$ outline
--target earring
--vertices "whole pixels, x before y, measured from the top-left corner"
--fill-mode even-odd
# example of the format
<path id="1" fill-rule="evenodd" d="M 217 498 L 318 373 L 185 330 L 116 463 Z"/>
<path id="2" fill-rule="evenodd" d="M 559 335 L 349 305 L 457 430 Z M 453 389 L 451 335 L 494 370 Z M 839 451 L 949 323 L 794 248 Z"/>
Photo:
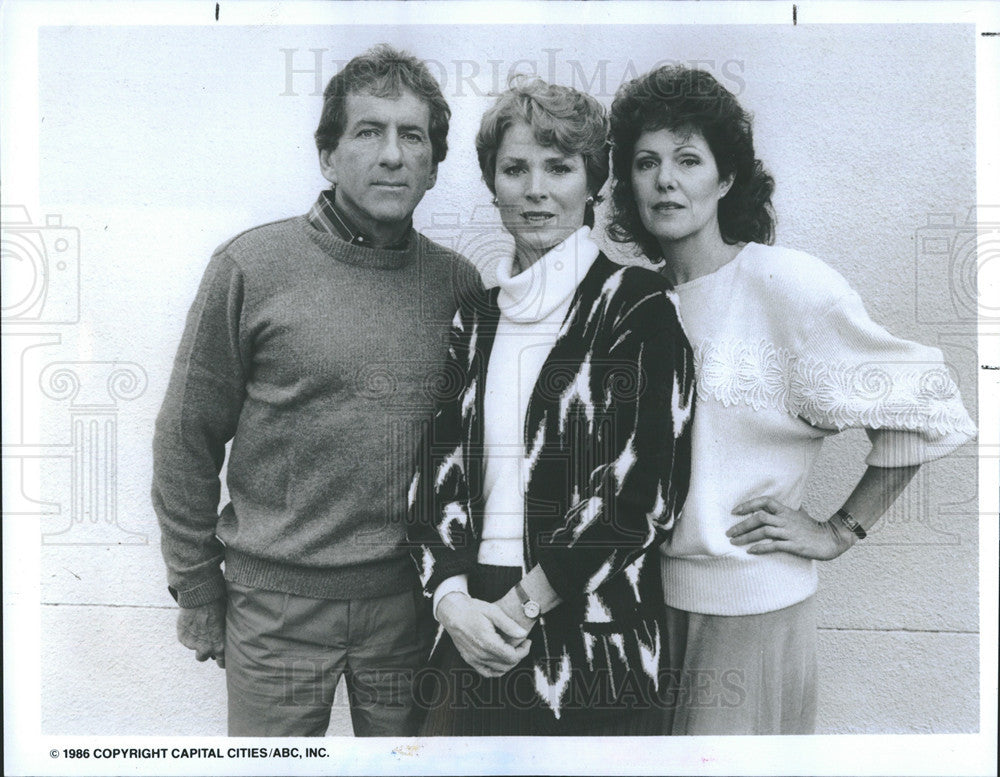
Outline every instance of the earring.
<path id="1" fill-rule="evenodd" d="M 495 195 L 492 199 L 492 203 L 494 206 L 498 206 L 498 199 Z"/>
<path id="2" fill-rule="evenodd" d="M 593 205 L 596 199 L 592 196 L 588 196 L 586 200 L 586 204 L 591 205 Z"/>

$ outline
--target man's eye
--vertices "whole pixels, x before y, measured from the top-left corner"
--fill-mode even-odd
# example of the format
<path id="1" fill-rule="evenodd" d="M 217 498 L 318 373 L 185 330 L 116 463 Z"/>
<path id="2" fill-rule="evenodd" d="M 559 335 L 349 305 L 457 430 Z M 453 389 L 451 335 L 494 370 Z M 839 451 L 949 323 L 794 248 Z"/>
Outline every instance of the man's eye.
<path id="1" fill-rule="evenodd" d="M 424 141 L 424 137 L 418 133 L 404 133 L 402 136 L 404 140 L 414 143 L 421 143 Z"/>
<path id="2" fill-rule="evenodd" d="M 509 166 L 502 168 L 503 174 L 510 176 L 514 176 L 519 174 L 523 171 L 522 167 L 514 165 L 515 166 Z"/>
<path id="3" fill-rule="evenodd" d="M 367 129 L 358 130 L 357 137 L 362 138 L 367 138 L 376 137 L 378 133 L 375 129 L 367 128 Z"/>
<path id="4" fill-rule="evenodd" d="M 560 175 L 565 174 L 571 172 L 571 168 L 567 165 L 563 164 L 552 165 L 551 170 L 552 172 Z"/>

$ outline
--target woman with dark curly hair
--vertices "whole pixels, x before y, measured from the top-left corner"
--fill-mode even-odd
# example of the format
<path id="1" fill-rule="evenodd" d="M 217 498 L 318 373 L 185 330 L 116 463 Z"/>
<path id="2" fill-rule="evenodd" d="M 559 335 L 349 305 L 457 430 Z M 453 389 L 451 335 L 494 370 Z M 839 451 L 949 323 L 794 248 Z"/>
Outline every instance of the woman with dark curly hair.
<path id="1" fill-rule="evenodd" d="M 859 297 L 839 274 L 815 257 L 774 245 L 773 180 L 755 156 L 751 120 L 736 99 L 706 71 L 664 66 L 622 86 L 612 106 L 613 212 L 609 233 L 618 242 L 635 242 L 675 288 L 685 330 L 695 351 L 697 392 L 690 491 L 675 532 L 661 548 L 667 618 L 666 647 L 677 684 L 665 729 L 674 734 L 768 734 L 813 732 L 816 706 L 815 560 L 833 560 L 859 541 L 899 495 L 921 464 L 949 453 L 976 432 L 938 350 L 896 338 L 869 319 Z M 815 520 L 801 508 L 806 481 L 825 438 L 848 427 L 865 428 L 872 442 L 866 471 L 844 504 L 826 520 Z"/>
<path id="2" fill-rule="evenodd" d="M 429 708 L 424 735 L 657 734 L 662 724 L 660 697 L 664 613 L 657 555 L 647 552 L 668 535 L 686 495 L 690 460 L 690 415 L 694 391 L 693 357 L 662 278 L 647 269 L 614 265 L 590 238 L 594 200 L 608 176 L 607 114 L 594 98 L 570 88 L 529 80 L 515 83 L 484 115 L 476 141 L 481 170 L 505 228 L 514 237 L 514 252 L 497 268 L 498 284 L 479 307 L 460 310 L 453 327 L 448 368 L 462 389 L 438 407 L 424 459 L 414 477 L 408 533 L 420 576 L 442 628 L 429 671 L 417 680 L 416 696 Z"/>

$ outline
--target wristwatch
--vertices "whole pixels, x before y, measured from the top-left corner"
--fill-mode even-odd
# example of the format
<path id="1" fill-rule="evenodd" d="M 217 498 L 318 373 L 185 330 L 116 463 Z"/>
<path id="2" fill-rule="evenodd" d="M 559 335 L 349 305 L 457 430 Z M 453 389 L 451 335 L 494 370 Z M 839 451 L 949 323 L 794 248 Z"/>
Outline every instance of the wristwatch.
<path id="1" fill-rule="evenodd" d="M 842 508 L 835 513 L 835 517 L 839 517 L 843 524 L 860 539 L 865 539 L 867 535 L 865 530 L 855 518 L 846 510 Z"/>
<path id="2" fill-rule="evenodd" d="M 519 581 L 514 587 L 522 606 L 522 611 L 526 618 L 533 620 L 537 619 L 541 613 L 540 605 L 536 602 L 530 599 Z"/>

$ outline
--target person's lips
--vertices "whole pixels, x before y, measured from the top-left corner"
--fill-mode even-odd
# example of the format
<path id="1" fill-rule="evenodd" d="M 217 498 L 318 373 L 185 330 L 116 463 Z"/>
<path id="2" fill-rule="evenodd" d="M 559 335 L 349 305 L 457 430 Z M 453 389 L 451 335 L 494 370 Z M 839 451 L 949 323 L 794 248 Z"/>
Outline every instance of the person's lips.
<path id="1" fill-rule="evenodd" d="M 539 225 L 544 224 L 555 218 L 555 213 L 544 211 L 525 211 L 520 214 L 522 218 L 530 224 Z"/>
<path id="2" fill-rule="evenodd" d="M 678 203 L 670 201 L 664 201 L 655 204 L 652 209 L 658 212 L 668 212 L 683 209 L 683 206 Z"/>
<path id="3" fill-rule="evenodd" d="M 407 188 L 408 184 L 406 182 L 398 181 L 390 181 L 378 180 L 373 183 L 374 186 L 392 189 L 398 189 Z"/>

